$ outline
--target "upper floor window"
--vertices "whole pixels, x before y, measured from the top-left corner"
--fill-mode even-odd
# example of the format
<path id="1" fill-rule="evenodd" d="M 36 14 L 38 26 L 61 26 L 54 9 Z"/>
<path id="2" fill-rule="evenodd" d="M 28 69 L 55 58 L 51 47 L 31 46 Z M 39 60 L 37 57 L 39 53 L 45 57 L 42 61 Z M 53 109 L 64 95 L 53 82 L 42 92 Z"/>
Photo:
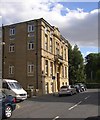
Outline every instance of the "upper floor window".
<path id="1" fill-rule="evenodd" d="M 50 32 L 50 36 L 52 39 L 53 35 L 53 31 Z"/>
<path id="2" fill-rule="evenodd" d="M 15 35 L 15 28 L 10 28 L 9 35 L 12 36 L 10 35 Z"/>
<path id="3" fill-rule="evenodd" d="M 63 46 L 61 46 L 61 56 L 63 56 Z"/>
<path id="4" fill-rule="evenodd" d="M 53 76 L 53 62 L 50 62 L 50 76 Z"/>
<path id="5" fill-rule="evenodd" d="M 32 62 L 28 62 L 27 68 L 27 72 L 29 76 L 32 75 L 33 75 L 34 71 L 34 64 Z"/>
<path id="6" fill-rule="evenodd" d="M 33 32 L 34 30 L 34 26 L 35 25 L 31 24 L 29 25 L 28 26 L 28 32 Z"/>
<path id="7" fill-rule="evenodd" d="M 10 44 L 9 47 L 9 52 L 14 52 L 15 50 L 15 45 L 14 44 Z"/>
<path id="8" fill-rule="evenodd" d="M 64 55 L 65 53 L 64 57 L 65 55 L 65 61 L 66 59 L 66 49 L 64 49 Z"/>
<path id="9" fill-rule="evenodd" d="M 67 78 L 67 67 L 65 67 L 65 78 Z"/>
<path id="10" fill-rule="evenodd" d="M 59 43 L 56 42 L 56 55 L 59 55 Z"/>
<path id="11" fill-rule="evenodd" d="M 14 74 L 14 66 L 13 65 L 9 65 L 9 74 Z"/>
<path id="12" fill-rule="evenodd" d="M 45 74 L 48 75 L 48 60 L 45 60 Z"/>
<path id="13" fill-rule="evenodd" d="M 50 38 L 50 51 L 52 54 L 53 50 L 52 38 Z"/>
<path id="14" fill-rule="evenodd" d="M 45 34 L 47 34 L 47 30 L 48 30 L 46 26 L 44 32 L 45 30 Z"/>
<path id="15" fill-rule="evenodd" d="M 29 43 L 28 41 L 28 50 L 33 50 L 34 48 L 34 43 L 30 41 Z"/>
<path id="16" fill-rule="evenodd" d="M 48 37 L 49 36 L 45 35 L 45 50 L 48 50 Z"/>

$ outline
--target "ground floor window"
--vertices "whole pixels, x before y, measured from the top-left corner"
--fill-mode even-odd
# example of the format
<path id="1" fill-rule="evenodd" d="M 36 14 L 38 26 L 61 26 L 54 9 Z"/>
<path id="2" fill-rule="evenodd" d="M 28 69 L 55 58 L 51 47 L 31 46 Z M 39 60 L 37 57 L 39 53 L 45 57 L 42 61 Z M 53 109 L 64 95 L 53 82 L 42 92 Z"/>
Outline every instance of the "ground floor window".
<path id="1" fill-rule="evenodd" d="M 67 81 L 65 84 L 67 85 Z"/>
<path id="2" fill-rule="evenodd" d="M 62 86 L 64 86 L 64 82 L 62 82 Z"/>
<path id="3" fill-rule="evenodd" d="M 48 94 L 49 92 L 49 86 L 48 81 L 45 85 L 45 93 Z"/>
<path id="4" fill-rule="evenodd" d="M 48 77 L 48 60 L 45 60 L 45 73 Z"/>
<path id="5" fill-rule="evenodd" d="M 51 84 L 51 91 L 53 94 L 53 87 L 54 89 L 53 85 L 53 81 Z"/>
<path id="6" fill-rule="evenodd" d="M 65 67 L 65 78 L 67 78 L 67 67 Z"/>

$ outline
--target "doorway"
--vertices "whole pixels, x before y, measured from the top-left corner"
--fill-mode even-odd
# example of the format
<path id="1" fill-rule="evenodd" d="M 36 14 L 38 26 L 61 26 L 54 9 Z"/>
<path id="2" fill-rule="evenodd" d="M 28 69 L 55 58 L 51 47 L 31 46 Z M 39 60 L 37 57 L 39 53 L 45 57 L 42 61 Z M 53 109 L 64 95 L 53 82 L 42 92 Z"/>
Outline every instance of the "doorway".
<path id="1" fill-rule="evenodd" d="M 60 89 L 60 73 L 57 73 L 57 88 L 59 92 Z"/>

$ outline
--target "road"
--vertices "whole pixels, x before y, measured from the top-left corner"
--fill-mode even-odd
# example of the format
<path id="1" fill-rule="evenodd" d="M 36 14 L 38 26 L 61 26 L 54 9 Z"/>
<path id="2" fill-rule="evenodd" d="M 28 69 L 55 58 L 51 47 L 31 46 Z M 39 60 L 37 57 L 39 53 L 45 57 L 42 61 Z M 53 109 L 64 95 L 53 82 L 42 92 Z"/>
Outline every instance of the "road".
<path id="1" fill-rule="evenodd" d="M 83 118 L 87 120 L 86 118 L 91 117 L 98 116 L 98 89 L 89 89 L 85 92 L 84 92 L 71 96 L 66 96 L 60 97 L 51 95 L 47 95 L 35 97 L 33 97 L 22 102 L 17 104 L 17 108 L 13 113 L 12 118 L 50 118 L 50 120 L 56 120 L 62 118 Z"/>

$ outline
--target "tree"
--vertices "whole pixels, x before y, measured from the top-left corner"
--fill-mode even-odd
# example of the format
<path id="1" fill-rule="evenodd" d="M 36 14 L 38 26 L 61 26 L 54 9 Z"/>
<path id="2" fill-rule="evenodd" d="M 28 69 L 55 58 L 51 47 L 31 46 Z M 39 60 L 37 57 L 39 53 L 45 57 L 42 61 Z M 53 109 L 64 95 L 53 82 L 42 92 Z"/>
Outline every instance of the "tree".
<path id="1" fill-rule="evenodd" d="M 85 82 L 85 78 L 84 67 L 83 58 L 81 52 L 80 52 L 78 47 L 76 44 L 72 50 L 72 47 L 69 43 L 69 50 L 68 54 L 69 58 L 68 61 L 69 59 L 69 82 L 70 84 L 74 84 L 76 82 Z"/>
<path id="2" fill-rule="evenodd" d="M 86 59 L 86 64 L 85 68 L 87 81 L 95 82 L 99 80 L 100 78 L 100 53 L 91 53 L 85 57 Z"/>

